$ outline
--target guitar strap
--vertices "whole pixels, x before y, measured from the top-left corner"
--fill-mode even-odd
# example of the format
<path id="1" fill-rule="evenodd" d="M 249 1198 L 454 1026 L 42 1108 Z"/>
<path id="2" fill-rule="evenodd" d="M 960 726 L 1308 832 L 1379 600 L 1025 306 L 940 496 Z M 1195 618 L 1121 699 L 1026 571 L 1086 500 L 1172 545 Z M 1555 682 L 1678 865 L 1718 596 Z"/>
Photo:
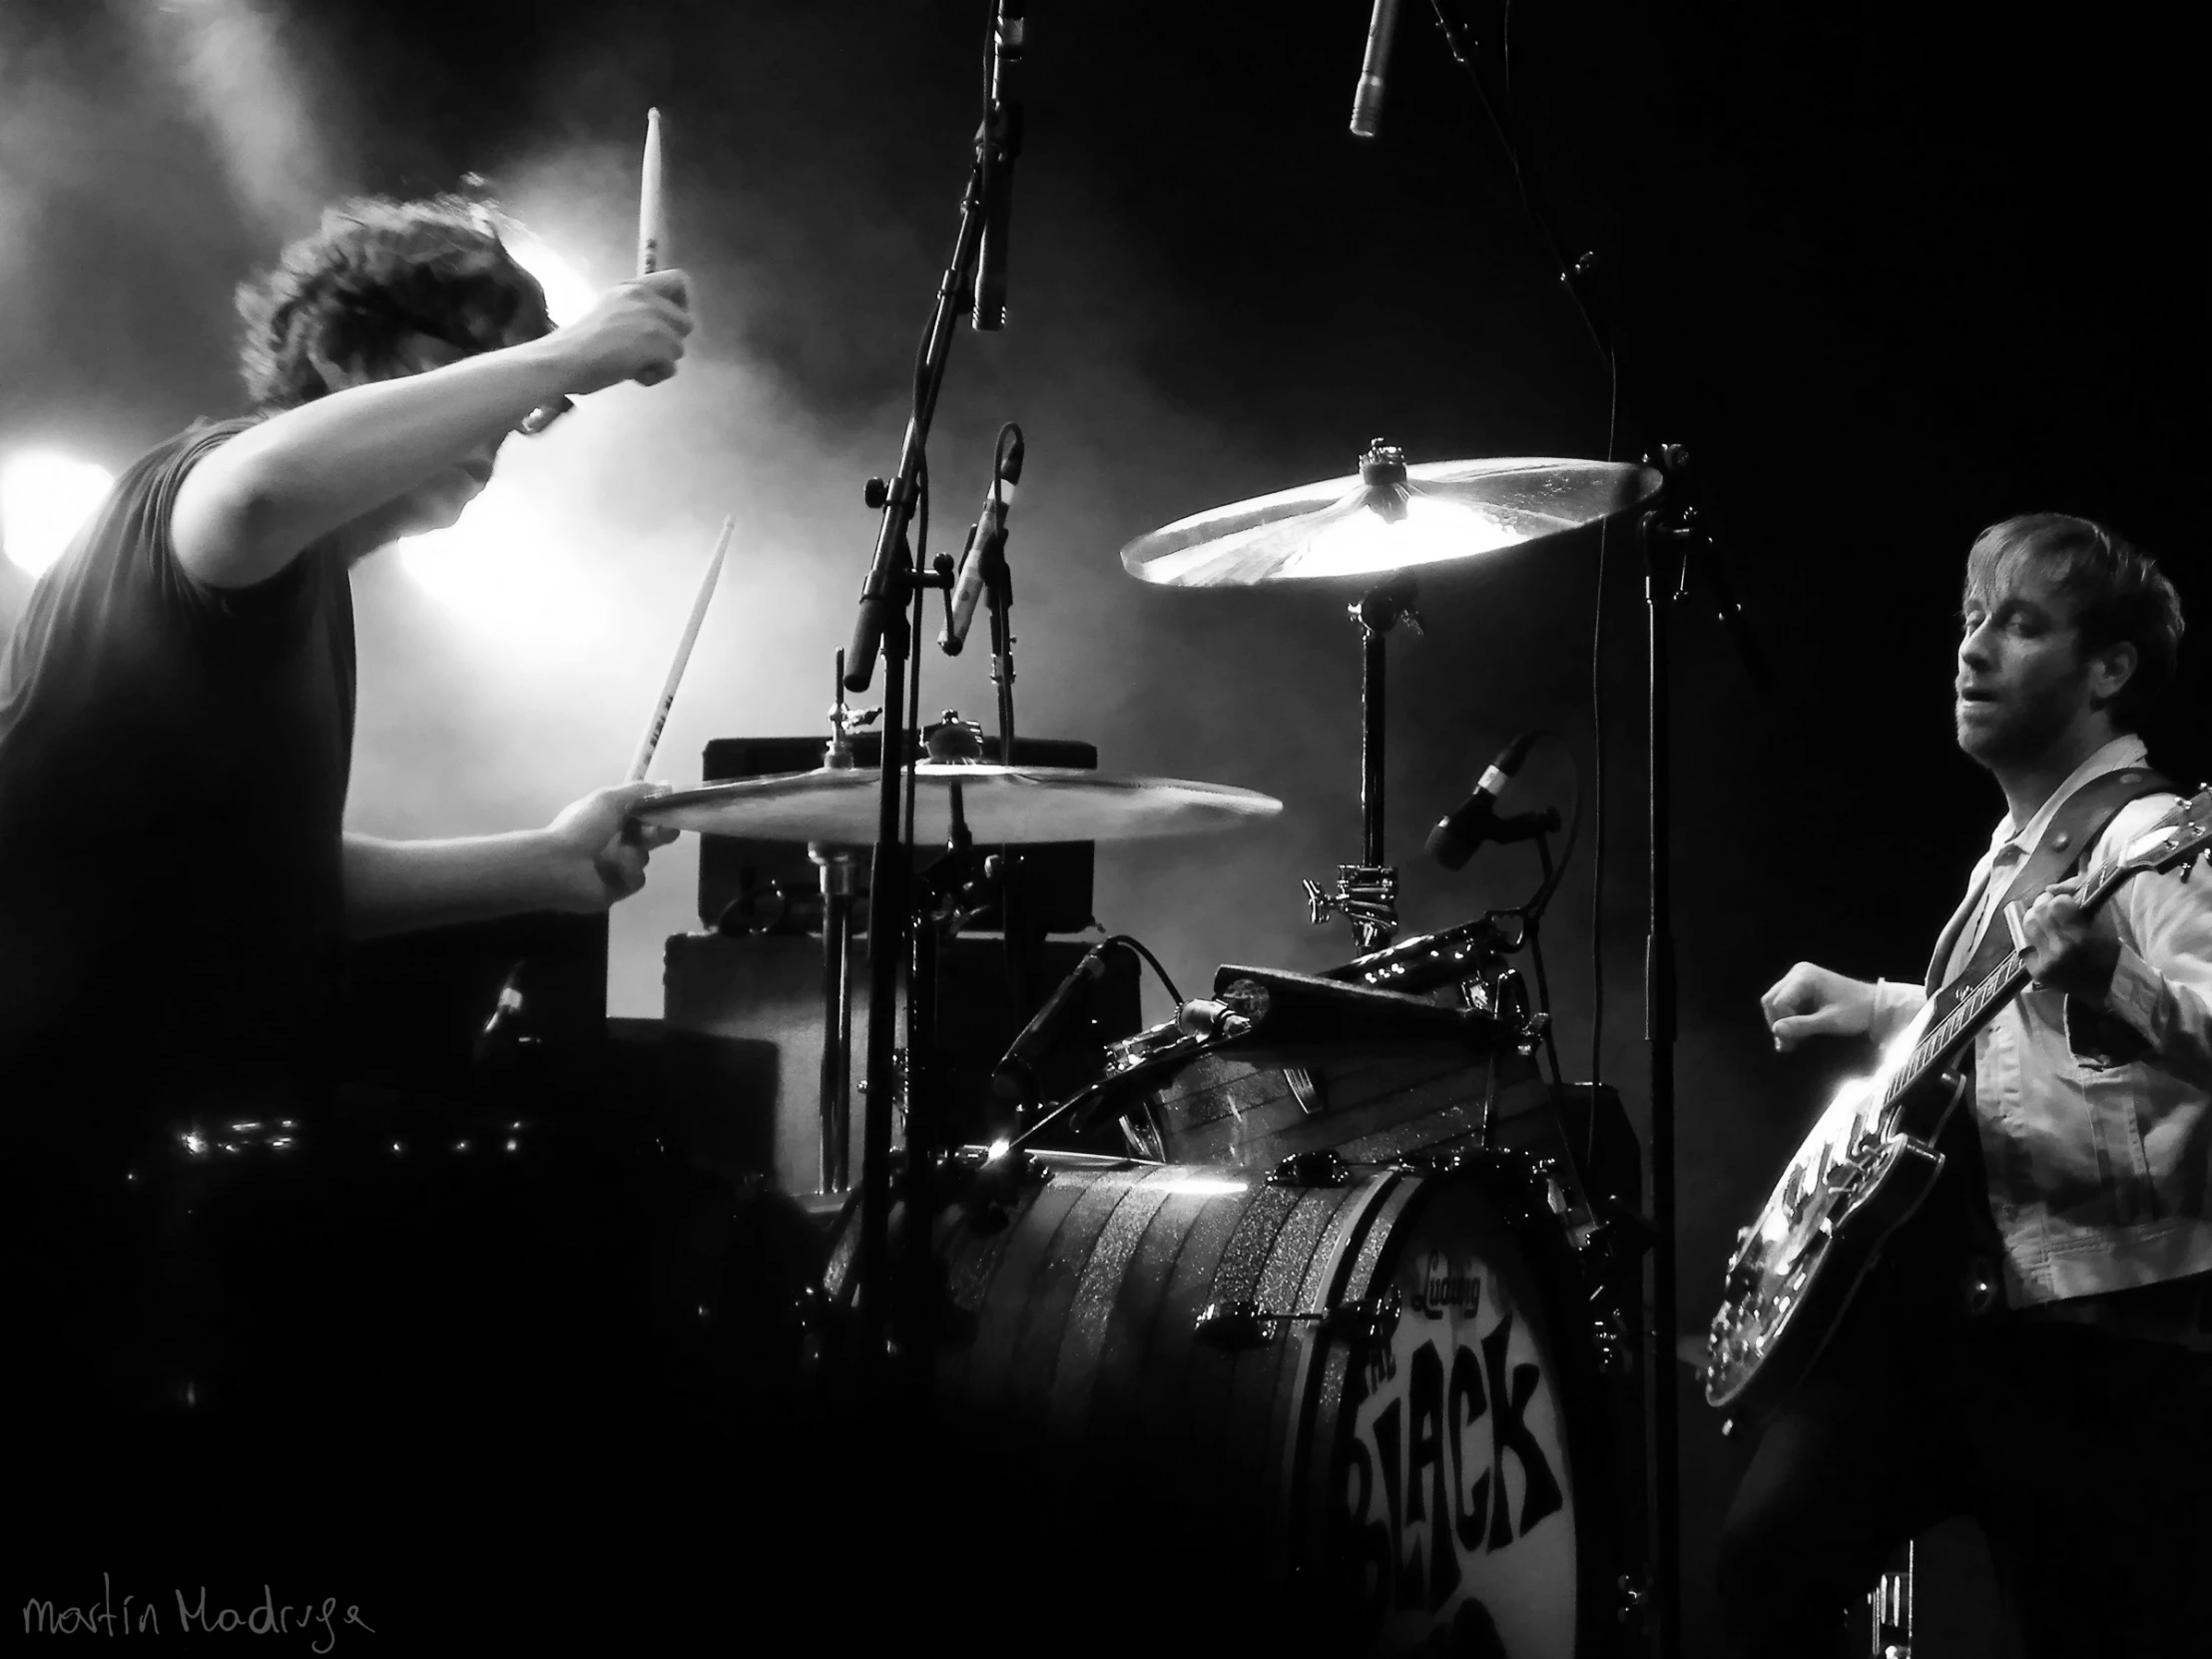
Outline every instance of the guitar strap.
<path id="1" fill-rule="evenodd" d="M 2002 915 L 2010 904 L 2029 900 L 2079 867 L 2118 812 L 2131 802 L 2154 793 L 2176 793 L 2173 783 L 2146 767 L 2130 767 L 2088 781 L 2063 803 L 2051 820 L 2032 854 L 2026 859 L 1997 903 L 1989 909 L 1977 946 L 1963 968 L 1944 982 L 1941 974 L 1955 941 L 1955 928 L 1946 928 L 1930 966 L 1928 988 L 1938 1004 L 1929 1023 L 1939 1023 L 1971 987 L 2015 947 Z M 1955 919 L 1962 925 L 1971 905 Z"/>
<path id="2" fill-rule="evenodd" d="M 1946 1160 L 1939 1190 L 1952 1196 L 1930 1202 L 1892 1245 L 1897 1258 L 1917 1257 L 1935 1279 L 1955 1285 L 1956 1310 L 1979 1317 L 2000 1307 L 2001 1238 L 1989 1211 L 1980 1139 L 1971 1108 L 1952 1111 L 1935 1141 Z M 1930 1025 L 1946 1017 L 1962 996 L 2015 947 L 2002 913 L 2012 903 L 2026 901 L 2080 867 L 2120 809 L 2145 795 L 2175 792 L 2172 783 L 2146 767 L 2130 767 L 2088 781 L 2063 803 L 1996 905 L 1989 909 L 1978 943 L 1962 969 L 1933 993 L 1937 1003 Z M 1940 938 L 1929 974 L 1933 987 L 1973 907 L 1971 899 Z M 1970 1099 L 1974 1067 L 1970 1049 L 1960 1057 Z"/>

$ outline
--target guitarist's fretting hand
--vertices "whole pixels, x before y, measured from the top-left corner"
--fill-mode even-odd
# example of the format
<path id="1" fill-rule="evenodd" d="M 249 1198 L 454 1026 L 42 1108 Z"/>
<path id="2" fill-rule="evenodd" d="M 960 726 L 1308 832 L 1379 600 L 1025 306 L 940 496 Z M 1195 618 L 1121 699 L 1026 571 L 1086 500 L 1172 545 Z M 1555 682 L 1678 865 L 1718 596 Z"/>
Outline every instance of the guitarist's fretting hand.
<path id="1" fill-rule="evenodd" d="M 1826 1035 L 1849 1036 L 1869 1034 L 1878 1008 L 1877 987 L 1808 962 L 1799 962 L 1761 998 L 1761 1006 L 1778 1050 L 1790 1051 L 1810 1037 Z"/>
<path id="2" fill-rule="evenodd" d="M 2109 915 L 2102 910 L 2090 915 L 2082 910 L 2076 898 L 2087 878 L 2078 876 L 2057 882 L 2037 896 L 2022 916 L 2017 937 L 2037 988 L 2059 991 L 2095 1006 L 2101 1006 L 2110 987 L 2119 954 L 2119 942 Z"/>

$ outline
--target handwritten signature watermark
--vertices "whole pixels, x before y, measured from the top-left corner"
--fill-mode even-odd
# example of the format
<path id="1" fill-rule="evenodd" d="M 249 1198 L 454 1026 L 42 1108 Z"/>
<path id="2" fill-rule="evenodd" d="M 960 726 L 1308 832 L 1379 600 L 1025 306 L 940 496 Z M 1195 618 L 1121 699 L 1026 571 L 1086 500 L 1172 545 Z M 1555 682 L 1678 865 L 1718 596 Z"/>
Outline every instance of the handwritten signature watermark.
<path id="1" fill-rule="evenodd" d="M 341 1614 L 335 1596 L 299 1602 L 277 1601 L 271 1586 L 265 1583 L 261 1600 L 243 1605 L 211 1605 L 206 1586 L 173 1590 L 175 1617 L 170 1619 L 165 1600 L 126 1594 L 117 1602 L 110 1574 L 103 1572 L 100 1598 L 82 1603 L 33 1597 L 23 1605 L 23 1629 L 26 1634 L 158 1635 L 172 1629 L 187 1634 L 298 1635 L 307 1641 L 311 1653 L 322 1655 L 334 1652 L 340 1625 L 375 1634 L 356 1604 L 346 1604 Z"/>

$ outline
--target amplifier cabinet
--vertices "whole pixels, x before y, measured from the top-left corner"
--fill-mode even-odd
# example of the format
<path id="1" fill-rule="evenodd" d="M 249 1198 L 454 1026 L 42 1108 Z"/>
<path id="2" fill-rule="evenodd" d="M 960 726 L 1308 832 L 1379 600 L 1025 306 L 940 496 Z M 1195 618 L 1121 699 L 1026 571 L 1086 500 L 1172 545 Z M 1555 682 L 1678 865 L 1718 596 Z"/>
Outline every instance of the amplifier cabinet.
<path id="1" fill-rule="evenodd" d="M 820 938 L 699 933 L 670 936 L 665 952 L 665 1024 L 673 1030 L 740 1039 L 765 1059 L 753 1073 L 754 1106 L 772 1122 L 767 1171 L 785 1191 L 798 1194 L 822 1191 L 820 1107 L 824 1045 L 823 944 Z M 990 1092 L 991 1072 L 1028 1017 L 1012 1000 L 1004 939 L 960 936 L 939 948 L 937 1050 L 947 1085 L 947 1138 L 955 1144 L 981 1142 L 1011 1126 L 1011 1111 Z M 1114 954 L 1115 970 L 1088 989 L 1088 1001 L 1042 1069 L 1041 1085 L 1047 1100 L 1061 1098 L 1098 1074 L 1102 1047 L 1139 1029 L 1139 984 L 1124 952 Z M 863 1133 L 868 976 L 864 942 L 854 942 L 849 964 L 853 996 L 848 1135 L 850 1178 L 857 1184 Z M 1031 1000 L 1039 1001 L 1075 968 L 1089 946 L 1079 941 L 1048 941 L 1032 948 L 1028 977 Z M 1044 1142 L 1062 1148 L 1119 1152 L 1119 1132 L 1108 1122 L 1078 1137 Z"/>

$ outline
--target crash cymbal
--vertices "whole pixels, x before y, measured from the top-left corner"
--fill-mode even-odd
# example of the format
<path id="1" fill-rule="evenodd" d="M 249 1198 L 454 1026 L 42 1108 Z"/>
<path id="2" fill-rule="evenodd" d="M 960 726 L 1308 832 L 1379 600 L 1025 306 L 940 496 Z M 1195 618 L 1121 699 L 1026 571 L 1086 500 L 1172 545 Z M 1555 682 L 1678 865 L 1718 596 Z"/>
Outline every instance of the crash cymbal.
<path id="1" fill-rule="evenodd" d="M 1266 583 L 1371 577 L 1424 565 L 1466 559 L 1565 533 L 1636 507 L 1656 495 L 1663 479 L 1656 469 L 1634 464 L 1553 458 L 1516 458 L 1405 464 L 1402 451 L 1378 441 L 1362 459 L 1360 475 L 1312 484 L 1197 514 L 1136 539 L 1121 551 L 1124 568 L 1147 582 L 1180 587 L 1249 586 Z"/>
<path id="2" fill-rule="evenodd" d="M 1256 792 L 1176 779 L 1111 776 L 1085 770 L 962 763 L 923 763 L 916 768 L 915 836 L 918 844 L 940 843 L 949 838 L 955 800 L 974 841 L 984 843 L 1135 839 L 1223 830 L 1279 815 L 1283 803 Z M 656 797 L 633 810 L 640 822 L 707 833 L 841 845 L 869 845 L 876 837 L 879 776 L 875 770 L 848 768 L 737 781 Z"/>

